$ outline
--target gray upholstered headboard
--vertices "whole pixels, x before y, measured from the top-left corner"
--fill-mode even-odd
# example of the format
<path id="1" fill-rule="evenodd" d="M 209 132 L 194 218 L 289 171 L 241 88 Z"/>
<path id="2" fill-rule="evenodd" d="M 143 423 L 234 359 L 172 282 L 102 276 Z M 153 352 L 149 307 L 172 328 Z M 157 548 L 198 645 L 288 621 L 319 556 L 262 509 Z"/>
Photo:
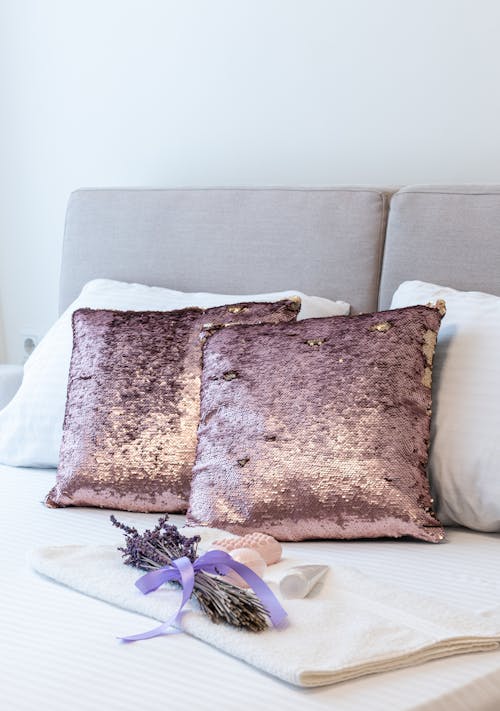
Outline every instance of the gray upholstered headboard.
<path id="1" fill-rule="evenodd" d="M 64 309 L 90 278 L 104 277 L 168 287 L 184 291 L 206 291 L 242 294 L 291 289 L 348 301 L 358 310 L 366 311 L 375 308 L 377 296 L 386 218 L 387 196 L 383 190 L 355 188 L 315 189 L 197 189 L 163 190 L 142 189 L 80 190 L 71 195 L 67 213 L 61 277 L 60 306 Z"/>
<path id="2" fill-rule="evenodd" d="M 62 310 L 76 297 L 84 283 L 93 278 L 104 277 L 162 286 L 187 291 L 208 291 L 243 294 L 294 288 L 313 294 L 349 301 L 355 311 L 367 311 L 388 306 L 393 289 L 404 279 L 420 279 L 462 288 L 500 294 L 500 186 L 409 186 L 391 195 L 390 189 L 365 187 L 233 189 L 84 189 L 72 193 L 67 210 L 60 288 L 60 306 Z M 387 215 L 390 198 L 391 204 L 387 226 Z"/>
<path id="3" fill-rule="evenodd" d="M 400 189 L 392 198 L 386 236 L 384 257 L 380 288 L 380 306 L 384 308 L 389 305 L 393 292 L 402 281 L 416 279 L 464 290 L 482 291 L 500 295 L 500 186 L 435 186 L 415 185 Z"/>

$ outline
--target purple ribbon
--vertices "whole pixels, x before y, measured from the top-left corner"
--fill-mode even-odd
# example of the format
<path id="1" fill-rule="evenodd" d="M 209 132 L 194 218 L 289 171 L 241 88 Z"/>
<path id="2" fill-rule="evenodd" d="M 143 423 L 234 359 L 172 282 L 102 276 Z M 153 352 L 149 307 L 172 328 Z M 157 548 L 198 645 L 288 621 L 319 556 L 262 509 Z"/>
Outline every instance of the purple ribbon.
<path id="1" fill-rule="evenodd" d="M 269 615 L 272 624 L 276 627 L 282 626 L 288 615 L 266 583 L 253 571 L 248 567 L 236 561 L 227 553 L 221 550 L 212 550 L 197 558 L 193 564 L 188 557 L 183 557 L 173 560 L 171 565 L 147 573 L 137 580 L 135 585 L 142 593 L 147 594 L 157 589 L 164 583 L 174 581 L 179 582 L 182 587 L 182 598 L 178 609 L 167 621 L 145 633 L 119 638 L 126 642 L 142 640 L 179 631 L 170 629 L 175 625 L 179 625 L 183 610 L 193 591 L 195 577 L 196 573 L 202 571 L 212 574 L 226 574 L 232 570 L 239 575 L 248 583 L 262 603 Z"/>

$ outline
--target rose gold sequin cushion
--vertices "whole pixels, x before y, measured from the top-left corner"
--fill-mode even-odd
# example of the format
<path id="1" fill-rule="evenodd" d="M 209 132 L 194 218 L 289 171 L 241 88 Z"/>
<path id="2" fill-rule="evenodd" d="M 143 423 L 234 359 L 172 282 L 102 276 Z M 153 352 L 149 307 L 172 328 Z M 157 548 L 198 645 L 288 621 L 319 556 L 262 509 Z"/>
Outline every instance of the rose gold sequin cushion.
<path id="1" fill-rule="evenodd" d="M 208 336 L 204 348 L 199 436 L 187 521 L 192 525 L 211 525 L 239 534 L 256 530 L 286 541 L 316 538 L 359 538 L 412 536 L 432 543 L 443 538 L 443 530 L 433 512 L 426 471 L 430 422 L 432 357 L 442 314 L 438 308 L 420 306 L 366 315 L 305 320 L 299 323 L 233 327 Z"/>
<path id="2" fill-rule="evenodd" d="M 201 368 L 200 332 L 205 324 L 276 322 L 295 320 L 301 301 L 291 299 L 274 303 L 249 303 L 203 309 L 192 308 L 167 312 L 142 312 L 81 309 L 73 314 L 73 347 L 62 441 L 56 484 L 45 501 L 50 506 L 93 506 L 140 511 L 180 512 L 186 510 L 196 446 L 196 433 L 199 415 L 199 391 Z"/>

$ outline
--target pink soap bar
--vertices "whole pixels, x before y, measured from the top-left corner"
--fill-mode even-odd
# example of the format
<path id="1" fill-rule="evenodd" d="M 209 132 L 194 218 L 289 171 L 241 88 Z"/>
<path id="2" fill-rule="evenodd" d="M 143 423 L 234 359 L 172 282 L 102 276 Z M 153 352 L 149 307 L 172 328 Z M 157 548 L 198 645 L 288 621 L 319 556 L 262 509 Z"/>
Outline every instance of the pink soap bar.
<path id="1" fill-rule="evenodd" d="M 237 548 L 231 551 L 230 556 L 236 561 L 248 567 L 261 578 L 263 577 L 266 567 L 266 563 L 263 558 L 255 549 L 246 547 L 244 548 Z M 225 575 L 225 579 L 237 586 L 243 588 L 249 588 L 250 586 L 247 582 L 234 571 L 231 571 Z"/>
<path id="2" fill-rule="evenodd" d="M 270 535 L 256 532 L 241 537 L 222 539 L 213 542 L 214 547 L 222 549 L 228 552 L 240 548 L 251 548 L 261 555 L 267 565 L 271 565 L 280 561 L 282 554 L 282 547 L 280 543 Z"/>

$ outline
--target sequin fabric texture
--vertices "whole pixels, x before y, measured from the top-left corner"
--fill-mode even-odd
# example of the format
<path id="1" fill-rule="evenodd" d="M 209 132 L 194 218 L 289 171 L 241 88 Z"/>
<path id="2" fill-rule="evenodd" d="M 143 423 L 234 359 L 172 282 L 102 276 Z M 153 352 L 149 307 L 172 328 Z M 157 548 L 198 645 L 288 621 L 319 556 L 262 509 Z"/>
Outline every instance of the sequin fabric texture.
<path id="1" fill-rule="evenodd" d="M 435 543 L 443 538 L 443 530 L 433 511 L 426 471 L 430 424 L 432 359 L 442 314 L 438 308 L 420 306 L 366 315 L 315 319 L 289 324 L 233 327 L 207 337 L 204 347 L 199 438 L 187 521 L 192 525 L 211 525 L 239 534 L 257 530 L 283 540 L 331 538 L 413 537 Z"/>
<path id="2" fill-rule="evenodd" d="M 201 365 L 201 348 L 200 333 L 205 325 L 213 331 L 221 324 L 291 321 L 300 309 L 300 300 L 291 299 L 273 303 L 248 303 L 205 309 L 192 308 L 167 312 L 142 312 L 81 309 L 73 314 L 73 347 L 62 441 L 56 484 L 45 500 L 48 506 L 94 506 L 139 511 L 181 512 L 186 510 L 196 446 L 196 433 L 199 417 L 199 396 Z"/>

